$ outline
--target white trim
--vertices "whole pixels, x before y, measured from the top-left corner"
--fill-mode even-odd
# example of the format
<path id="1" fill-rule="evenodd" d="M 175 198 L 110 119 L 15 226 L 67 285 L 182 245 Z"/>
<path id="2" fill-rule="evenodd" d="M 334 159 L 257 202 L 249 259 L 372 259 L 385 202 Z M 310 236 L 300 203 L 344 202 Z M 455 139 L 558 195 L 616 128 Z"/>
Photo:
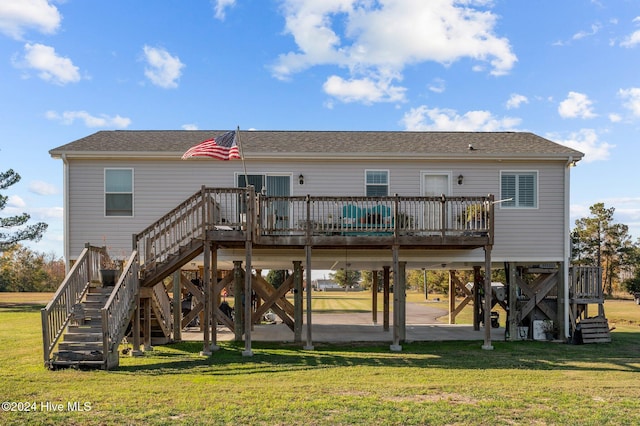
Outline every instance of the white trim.
<path id="1" fill-rule="evenodd" d="M 420 171 L 420 192 L 421 196 L 425 196 L 425 190 L 426 192 L 425 183 L 425 176 L 447 176 L 448 182 L 447 194 L 444 195 L 449 196 L 453 193 L 452 181 L 453 177 L 453 171 Z"/>
<path id="2" fill-rule="evenodd" d="M 366 197 L 367 195 L 367 189 L 369 185 L 367 182 L 367 173 L 370 172 L 381 172 L 386 173 L 387 181 L 386 185 L 387 187 L 387 195 L 385 196 L 389 196 L 391 192 L 390 190 L 391 188 L 391 183 L 390 170 L 388 169 L 365 169 L 364 172 L 364 185 L 363 192 Z M 378 186 L 383 186 L 379 184 L 378 184 Z M 370 185 L 374 185 L 376 184 L 372 184 Z"/>
<path id="3" fill-rule="evenodd" d="M 535 207 L 521 206 L 520 205 L 510 206 L 506 205 L 506 203 L 498 203 L 500 210 L 538 210 L 540 207 L 540 199 L 539 192 L 540 194 L 539 183 L 539 170 L 499 170 L 499 187 L 500 199 L 504 198 L 503 197 L 502 186 L 502 180 L 503 174 L 523 175 L 528 174 L 535 174 Z"/>
<path id="4" fill-rule="evenodd" d="M 135 218 L 135 169 L 131 167 L 103 167 L 103 218 Z M 131 170 L 131 176 L 131 215 L 107 215 L 106 197 L 107 193 L 106 186 L 106 174 L 107 170 Z M 122 192 L 122 194 L 127 194 L 126 192 Z"/>

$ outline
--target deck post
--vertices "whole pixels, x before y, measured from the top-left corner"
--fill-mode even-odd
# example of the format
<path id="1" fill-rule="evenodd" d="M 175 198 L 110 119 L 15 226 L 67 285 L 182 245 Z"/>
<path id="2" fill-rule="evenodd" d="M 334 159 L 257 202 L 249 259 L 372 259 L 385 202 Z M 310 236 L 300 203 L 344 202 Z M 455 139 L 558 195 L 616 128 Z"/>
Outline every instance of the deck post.
<path id="1" fill-rule="evenodd" d="M 455 306 L 456 300 L 455 296 L 456 294 L 454 282 L 451 275 L 453 271 L 449 270 L 448 279 L 449 303 L 449 307 L 448 324 L 455 324 Z"/>
<path id="2" fill-rule="evenodd" d="M 181 273 L 179 269 L 173 273 L 172 279 L 173 285 L 173 292 L 172 290 L 173 297 L 172 301 L 173 311 L 173 342 L 179 342 L 182 340 L 181 335 L 181 323 L 182 319 L 181 300 L 181 283 L 180 285 Z"/>
<path id="3" fill-rule="evenodd" d="M 237 342 L 242 340 L 243 313 L 242 304 L 242 261 L 234 261 L 234 284 L 233 288 L 234 294 L 234 340 Z"/>
<path id="4" fill-rule="evenodd" d="M 256 196 L 254 187 L 249 185 L 248 190 L 246 229 L 245 252 L 246 257 L 245 268 L 245 272 L 244 295 L 243 299 L 244 303 L 243 307 L 244 311 L 244 338 L 245 348 L 241 355 L 247 357 L 253 356 L 251 339 L 252 321 L 252 305 L 251 301 L 252 291 L 252 259 L 253 239 L 256 223 L 254 219 L 256 216 Z"/>
<path id="5" fill-rule="evenodd" d="M 481 320 L 480 315 L 482 311 L 481 302 L 481 290 L 483 287 L 483 278 L 481 272 L 481 267 L 477 265 L 473 267 L 474 272 L 473 279 L 474 280 L 473 287 L 473 295 L 474 299 L 473 308 L 473 319 L 474 331 L 479 331 L 480 327 L 479 327 Z"/>
<path id="6" fill-rule="evenodd" d="M 306 315 L 307 321 L 306 340 L 306 344 L 304 347 L 305 350 L 315 350 L 312 341 L 312 300 L 311 277 L 311 247 L 308 243 L 305 247 L 306 257 Z"/>
<path id="7" fill-rule="evenodd" d="M 406 340 L 406 265 L 407 261 L 399 261 L 398 264 L 398 271 L 397 278 L 394 273 L 394 275 L 397 279 L 398 285 L 398 299 L 399 303 L 398 307 L 399 313 L 398 312 L 399 331 L 400 341 L 403 342 Z"/>
<path id="8" fill-rule="evenodd" d="M 508 288 L 508 304 L 509 310 L 507 316 L 506 333 L 507 331 L 510 340 L 521 340 L 528 336 L 521 336 L 519 333 L 520 319 L 520 314 L 517 310 L 517 279 L 516 262 L 509 262 L 508 267 L 508 273 L 507 282 L 509 283 Z"/>
<path id="9" fill-rule="evenodd" d="M 210 321 L 211 315 L 211 272 L 210 268 L 211 248 L 209 241 L 204 241 L 203 268 L 203 279 L 204 303 L 203 324 L 200 325 L 203 327 L 203 349 L 200 353 L 200 355 L 205 356 L 211 355 L 210 342 L 210 329 L 211 325 Z"/>
<path id="10" fill-rule="evenodd" d="M 403 291 L 399 282 L 399 271 L 400 273 L 398 246 L 394 245 L 392 249 L 393 254 L 394 276 L 393 303 L 393 342 L 390 346 L 390 350 L 398 352 L 402 350 L 402 346 L 400 344 L 401 336 L 400 327 L 401 329 L 400 318 L 400 302 L 401 304 L 400 295 L 401 291 Z"/>
<path id="11" fill-rule="evenodd" d="M 373 325 L 377 325 L 377 321 L 378 297 L 378 271 L 376 270 L 371 271 L 372 277 L 372 321 Z"/>
<path id="12" fill-rule="evenodd" d="M 132 356 L 141 356 L 142 352 L 140 348 L 140 297 L 139 291 L 135 298 L 135 303 L 136 305 L 134 310 L 133 327 L 133 347 L 131 352 Z"/>
<path id="13" fill-rule="evenodd" d="M 390 318 L 390 308 L 389 304 L 390 292 L 390 266 L 385 265 L 383 268 L 383 331 L 389 331 Z"/>
<path id="14" fill-rule="evenodd" d="M 303 312 L 303 282 L 301 261 L 293 261 L 293 270 L 294 292 L 294 342 L 299 344 L 302 340 Z"/>
<path id="15" fill-rule="evenodd" d="M 484 305 L 484 344 L 482 345 L 482 349 L 487 350 L 492 350 L 494 349 L 491 342 L 491 310 L 492 306 L 491 267 L 491 253 L 492 247 L 488 245 L 484 247 L 485 253 L 485 265 L 484 288 L 484 298 L 485 296 Z"/>
<path id="16" fill-rule="evenodd" d="M 218 246 L 214 244 L 211 251 L 211 266 L 212 276 L 210 288 L 211 312 L 211 318 L 212 336 L 210 350 L 215 351 L 219 350 L 219 346 L 217 344 L 217 328 L 218 320 L 216 308 L 219 306 L 219 293 L 214 293 L 214 289 L 216 288 L 218 280 L 218 269 L 217 254 Z"/>

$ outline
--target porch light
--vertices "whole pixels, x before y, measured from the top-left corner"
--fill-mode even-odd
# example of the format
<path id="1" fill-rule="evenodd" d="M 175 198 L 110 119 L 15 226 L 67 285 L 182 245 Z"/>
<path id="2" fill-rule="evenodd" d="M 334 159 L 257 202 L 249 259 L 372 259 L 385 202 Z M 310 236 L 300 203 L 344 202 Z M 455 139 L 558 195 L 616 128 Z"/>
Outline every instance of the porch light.
<path id="1" fill-rule="evenodd" d="M 462 174 L 460 174 L 457 179 L 457 181 L 458 185 L 462 185 L 463 184 L 463 180 L 464 178 Z"/>
<path id="2" fill-rule="evenodd" d="M 298 178 L 300 186 L 301 185 L 305 184 L 304 183 L 304 177 L 301 173 Z"/>

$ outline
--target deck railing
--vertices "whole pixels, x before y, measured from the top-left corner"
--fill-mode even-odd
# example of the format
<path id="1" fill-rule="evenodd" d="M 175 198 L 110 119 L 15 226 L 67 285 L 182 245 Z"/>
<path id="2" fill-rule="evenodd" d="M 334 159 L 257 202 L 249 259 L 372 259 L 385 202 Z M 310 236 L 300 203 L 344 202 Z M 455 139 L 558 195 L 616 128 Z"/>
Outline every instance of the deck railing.
<path id="1" fill-rule="evenodd" d="M 139 292 L 138 265 L 138 252 L 134 251 L 124 266 L 123 271 L 110 296 L 101 312 L 103 340 L 103 355 L 105 362 L 105 368 L 109 368 L 112 357 L 124 335 L 132 313 L 135 308 L 136 298 Z"/>
<path id="2" fill-rule="evenodd" d="M 220 189 L 203 187 L 200 191 L 194 194 L 141 232 L 134 236 L 134 246 L 140 254 L 141 267 L 144 269 L 164 261 L 179 250 L 181 246 L 188 245 L 193 239 L 202 239 L 204 234 L 208 230 L 217 228 L 232 229 L 240 229 L 244 221 L 244 217 L 241 212 L 246 199 L 247 190 L 243 188 L 226 188 Z"/>
<path id="3" fill-rule="evenodd" d="M 601 268 L 597 267 L 577 266 L 572 266 L 570 269 L 570 286 L 569 290 L 570 298 L 576 300 L 602 300 L 604 297 L 602 285 L 602 278 Z"/>
<path id="4" fill-rule="evenodd" d="M 493 196 L 479 197 L 396 197 L 331 197 L 301 196 L 294 197 L 258 196 L 258 234 L 263 235 L 303 235 L 309 230 L 312 235 L 370 235 L 381 234 L 414 235 L 418 234 L 471 235 L 487 233 L 492 229 Z"/>
<path id="5" fill-rule="evenodd" d="M 49 363 L 53 350 L 58 342 L 70 320 L 75 305 L 81 302 L 90 285 L 91 281 L 99 280 L 99 272 L 100 266 L 108 257 L 105 247 L 94 247 L 87 244 L 61 284 L 50 302 L 41 311 L 41 315 L 43 339 L 43 353 L 45 364 Z"/>

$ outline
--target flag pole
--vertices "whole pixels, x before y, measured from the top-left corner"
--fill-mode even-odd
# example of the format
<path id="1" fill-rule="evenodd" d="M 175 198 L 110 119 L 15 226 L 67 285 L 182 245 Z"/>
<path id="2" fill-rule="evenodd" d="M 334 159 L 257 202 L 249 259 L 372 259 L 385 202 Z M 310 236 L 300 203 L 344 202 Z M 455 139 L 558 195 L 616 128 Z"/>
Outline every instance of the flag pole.
<path id="1" fill-rule="evenodd" d="M 240 139 L 240 130 L 238 125 L 237 127 L 236 136 L 237 140 L 237 144 L 239 148 L 241 159 L 242 161 L 245 178 L 245 185 L 247 188 L 249 187 L 248 176 L 242 147 Z"/>

